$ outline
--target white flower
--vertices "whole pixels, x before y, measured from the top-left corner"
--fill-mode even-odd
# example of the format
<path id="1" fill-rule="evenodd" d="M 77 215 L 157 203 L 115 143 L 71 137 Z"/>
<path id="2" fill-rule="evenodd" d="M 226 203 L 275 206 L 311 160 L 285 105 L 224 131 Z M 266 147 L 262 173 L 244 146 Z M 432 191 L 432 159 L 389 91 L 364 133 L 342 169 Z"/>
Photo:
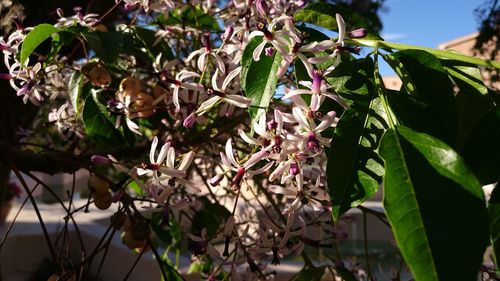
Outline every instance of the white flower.
<path id="1" fill-rule="evenodd" d="M 250 171 L 249 169 L 269 155 L 269 151 L 262 150 L 250 156 L 248 160 L 242 165 L 237 162 L 233 152 L 232 144 L 230 138 L 226 143 L 225 152 L 227 153 L 220 152 L 221 159 L 223 164 L 231 170 L 237 172 L 231 183 L 231 189 L 236 190 L 240 187 L 242 180 L 248 175 L 253 175 L 265 172 L 272 166 L 272 162 L 268 163 L 261 168 L 256 170 Z M 218 174 L 210 181 L 213 186 L 219 183 L 222 176 Z"/>
<path id="2" fill-rule="evenodd" d="M 209 96 L 214 95 L 202 103 L 196 112 L 198 116 L 203 114 L 209 110 L 214 106 L 220 102 L 226 102 L 237 107 L 243 108 L 247 108 L 250 104 L 251 100 L 247 98 L 240 95 L 235 94 L 234 95 L 235 91 L 230 90 L 228 86 L 233 79 L 240 73 L 242 67 L 238 67 L 231 71 L 224 80 L 220 88 L 217 82 L 218 72 L 217 69 L 212 79 L 212 84 L 213 90 L 209 89 L 207 92 Z"/>
<path id="3" fill-rule="evenodd" d="M 204 33 L 202 39 L 204 47 L 192 52 L 186 59 L 186 63 L 192 60 L 195 56 L 199 55 L 197 62 L 197 66 L 200 71 L 205 71 L 206 64 L 208 58 L 212 57 L 215 61 L 218 69 L 221 73 L 225 73 L 225 65 L 223 60 L 218 54 L 217 50 L 212 49 L 209 36 L 210 36 L 210 33 Z"/>
<path id="4" fill-rule="evenodd" d="M 282 194 L 292 199 L 293 200 L 289 207 L 284 210 L 284 214 L 285 213 L 293 212 L 301 208 L 306 205 L 312 207 L 315 211 L 325 208 L 325 206 L 323 203 L 326 199 L 326 195 L 319 191 L 320 184 L 320 177 L 317 178 L 315 184 L 310 188 L 304 188 L 304 183 L 303 174 L 299 173 L 295 178 L 294 186 L 290 187 L 284 187 L 277 185 L 271 185 L 267 188 L 272 192 L 278 194 Z"/>
<path id="5" fill-rule="evenodd" d="M 309 89 L 296 89 L 288 91 L 281 99 L 289 99 L 294 96 L 305 94 L 312 95 L 311 100 L 311 107 L 318 109 L 323 97 L 327 97 L 339 103 L 342 107 L 347 108 L 348 106 L 345 102 L 341 97 L 334 93 L 328 92 L 328 90 L 332 87 L 327 85 L 323 77 L 323 73 L 318 70 L 314 70 L 312 74 L 312 82 L 306 81 L 301 81 L 298 83 Z"/>
<path id="6" fill-rule="evenodd" d="M 170 147 L 170 142 L 165 143 L 161 148 L 159 153 L 155 160 L 156 149 L 158 144 L 158 138 L 155 136 L 152 143 L 149 157 L 150 163 L 143 163 L 140 168 L 137 168 L 137 174 L 140 176 L 148 174 L 151 174 L 157 183 L 161 182 L 160 181 L 160 175 L 165 175 L 171 177 L 185 177 L 185 171 L 174 168 L 172 163 L 176 162 L 175 161 L 175 152 L 173 147 Z M 166 164 L 164 163 L 166 159 Z"/>

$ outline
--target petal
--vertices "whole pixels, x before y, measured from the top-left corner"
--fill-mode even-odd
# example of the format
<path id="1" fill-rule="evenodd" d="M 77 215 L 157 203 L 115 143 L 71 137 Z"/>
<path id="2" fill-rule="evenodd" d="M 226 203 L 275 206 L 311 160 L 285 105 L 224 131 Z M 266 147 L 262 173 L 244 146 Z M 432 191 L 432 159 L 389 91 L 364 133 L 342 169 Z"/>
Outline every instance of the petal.
<path id="1" fill-rule="evenodd" d="M 202 53 L 199 57 L 197 61 L 197 66 L 200 71 L 204 71 L 206 65 L 207 53 L 203 52 L 205 53 Z"/>
<path id="2" fill-rule="evenodd" d="M 243 108 L 247 108 L 250 106 L 251 102 L 251 100 L 245 97 L 237 95 L 226 95 L 224 98 L 225 101 L 238 107 Z"/>
<path id="3" fill-rule="evenodd" d="M 293 115 L 298 123 L 304 128 L 307 129 L 311 128 L 310 127 L 309 123 L 302 111 L 302 110 L 296 107 L 295 107 L 292 109 Z"/>
<path id="4" fill-rule="evenodd" d="M 282 130 L 283 126 L 283 116 L 281 112 L 277 109 L 275 109 L 274 112 L 274 120 L 275 120 L 277 124 L 276 133 L 277 135 L 281 135 Z"/>
<path id="5" fill-rule="evenodd" d="M 241 67 L 242 66 L 238 67 L 233 70 L 228 74 L 223 83 L 222 86 L 223 92 L 226 89 L 229 84 L 241 71 Z"/>
<path id="6" fill-rule="evenodd" d="M 174 168 L 164 167 L 160 167 L 159 170 L 162 173 L 169 176 L 177 178 L 178 177 L 180 178 L 185 177 L 186 174 L 185 171 L 181 171 Z"/>
<path id="7" fill-rule="evenodd" d="M 344 39 L 346 30 L 345 27 L 345 23 L 341 15 L 337 13 L 336 15 L 336 19 L 338 26 L 338 30 L 339 36 L 337 42 L 338 43 L 342 44 L 343 47 L 344 43 L 343 44 Z"/>
<path id="8" fill-rule="evenodd" d="M 188 167 L 192 162 L 195 156 L 195 154 L 193 151 L 189 151 L 191 152 L 186 153 L 183 157 L 181 162 L 178 168 L 179 170 L 186 171 Z"/>
<path id="9" fill-rule="evenodd" d="M 258 61 L 260 60 L 260 56 L 267 42 L 264 39 L 255 49 L 253 53 L 253 57 L 254 61 Z"/>
<path id="10" fill-rule="evenodd" d="M 299 89 L 289 90 L 281 99 L 283 100 L 285 99 L 289 99 L 294 96 L 304 94 L 310 94 L 311 92 L 311 90 Z"/>
<path id="11" fill-rule="evenodd" d="M 238 132 L 240 136 L 243 140 L 249 144 L 254 145 L 259 145 L 261 142 L 259 140 L 252 137 L 248 135 L 241 129 L 239 129 Z"/>
<path id="12" fill-rule="evenodd" d="M 166 154 L 167 156 L 167 151 L 169 150 L 170 146 L 170 142 L 168 142 L 164 144 L 161 149 L 157 159 L 157 160 L 158 161 L 153 163 L 159 164 L 163 162 L 165 158 Z"/>
<path id="13" fill-rule="evenodd" d="M 252 155 L 244 165 L 243 167 L 246 169 L 248 169 L 269 155 L 269 152 L 265 151 L 266 150 L 262 150 Z"/>
<path id="14" fill-rule="evenodd" d="M 158 143 L 158 139 L 157 136 L 155 136 L 152 142 L 150 152 L 150 163 L 155 163 L 154 156 L 155 156 L 156 148 Z"/>
<path id="15" fill-rule="evenodd" d="M 218 96 L 214 96 L 209 99 L 203 102 L 200 106 L 196 112 L 196 114 L 200 115 L 211 109 L 215 104 L 221 100 L 222 99 Z"/>
<path id="16" fill-rule="evenodd" d="M 174 89 L 173 94 L 173 102 L 176 108 L 176 109 L 180 109 L 179 96 L 179 88 L 177 85 Z"/>
<path id="17" fill-rule="evenodd" d="M 267 188 L 272 192 L 278 194 L 288 195 L 291 196 L 295 196 L 296 192 L 297 191 L 290 188 L 286 188 L 276 185 L 271 185 Z"/>
<path id="18" fill-rule="evenodd" d="M 185 62 L 189 62 L 190 61 L 197 55 L 203 52 L 204 52 L 204 48 L 200 48 L 202 49 L 199 49 L 195 51 L 194 51 L 186 58 Z"/>
<path id="19" fill-rule="evenodd" d="M 175 162 L 175 149 L 172 147 L 171 146 L 168 150 L 166 162 L 167 167 L 172 168 L 174 168 Z"/>
<path id="20" fill-rule="evenodd" d="M 233 166 L 238 167 L 240 166 L 235 159 L 233 152 L 232 144 L 231 139 L 228 139 L 226 143 L 225 150 L 226 155 L 228 159 Z"/>

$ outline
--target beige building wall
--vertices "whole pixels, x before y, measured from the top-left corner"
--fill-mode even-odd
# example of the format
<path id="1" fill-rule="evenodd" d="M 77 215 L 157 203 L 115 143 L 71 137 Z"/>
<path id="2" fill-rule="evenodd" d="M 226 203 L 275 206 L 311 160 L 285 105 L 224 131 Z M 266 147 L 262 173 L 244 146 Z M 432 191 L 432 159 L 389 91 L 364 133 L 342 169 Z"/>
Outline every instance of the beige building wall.
<path id="1" fill-rule="evenodd" d="M 479 57 L 485 59 L 490 59 L 487 56 L 479 54 L 475 54 L 473 50 L 478 34 L 480 33 L 476 32 L 471 34 L 463 36 L 447 42 L 442 43 L 438 45 L 438 49 L 445 50 L 453 50 L 461 53 L 466 55 Z M 400 89 L 402 83 L 398 76 L 386 76 L 382 77 L 385 87 L 389 89 L 398 90 Z M 490 72 L 483 68 L 482 72 L 485 84 L 487 86 L 497 91 L 500 91 L 500 81 L 491 82 L 490 77 Z M 495 48 L 495 42 L 490 42 L 488 51 Z M 500 60 L 500 50 L 497 50 L 497 60 Z"/>

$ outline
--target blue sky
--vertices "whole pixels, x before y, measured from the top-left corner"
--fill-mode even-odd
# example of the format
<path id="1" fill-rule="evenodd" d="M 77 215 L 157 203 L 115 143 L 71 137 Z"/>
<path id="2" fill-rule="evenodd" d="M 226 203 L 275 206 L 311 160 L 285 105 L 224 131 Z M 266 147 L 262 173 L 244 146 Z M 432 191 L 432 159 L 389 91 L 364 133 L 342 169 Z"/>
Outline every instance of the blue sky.
<path id="1" fill-rule="evenodd" d="M 437 48 L 438 44 L 466 35 L 476 31 L 478 27 L 478 23 L 474 15 L 474 9 L 482 4 L 485 0 L 458 0 L 454 1 L 450 0 L 386 0 L 386 6 L 389 11 L 380 13 L 381 19 L 383 24 L 382 37 L 387 41 Z M 380 69 L 383 76 L 391 73 L 387 66 Z"/>

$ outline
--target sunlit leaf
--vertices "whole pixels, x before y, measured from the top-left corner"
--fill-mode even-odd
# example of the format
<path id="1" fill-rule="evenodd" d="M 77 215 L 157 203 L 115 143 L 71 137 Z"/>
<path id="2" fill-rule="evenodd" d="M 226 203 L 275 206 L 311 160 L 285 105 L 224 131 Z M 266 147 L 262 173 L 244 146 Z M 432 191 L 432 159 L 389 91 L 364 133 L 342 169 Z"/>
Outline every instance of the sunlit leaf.
<path id="1" fill-rule="evenodd" d="M 403 84 L 411 82 L 415 89 L 414 93 L 428 105 L 436 118 L 435 122 L 439 122 L 444 131 L 446 137 L 445 141 L 450 145 L 454 145 L 456 140 L 457 131 L 458 125 L 456 103 L 452 84 L 445 69 L 438 58 L 427 52 L 420 50 L 410 50 L 397 51 L 391 55 L 403 65 L 407 72 L 408 80 L 403 76 Z"/>
<path id="2" fill-rule="evenodd" d="M 500 107 L 497 106 L 492 109 L 483 117 L 478 121 L 467 137 L 462 148 L 462 154 L 477 176 L 482 184 L 489 184 L 494 183 L 500 180 Z"/>
<path id="3" fill-rule="evenodd" d="M 346 30 L 348 31 L 360 28 L 364 28 L 367 30 L 368 34 L 366 38 L 375 39 L 380 39 L 380 37 L 373 29 L 370 23 L 363 17 L 357 13 L 347 9 L 334 5 L 326 3 L 314 3 L 297 12 L 294 16 L 294 20 L 314 24 L 331 30 L 338 31 L 338 26 L 336 20 L 336 13 L 341 14 L 346 24 Z"/>
<path id="4" fill-rule="evenodd" d="M 399 247 L 416 280 L 476 280 L 483 253 L 488 243 L 488 227 L 486 207 L 481 187 L 474 175 L 467 167 L 459 155 L 443 142 L 429 135 L 416 132 L 406 127 L 399 126 L 386 132 L 381 142 L 380 153 L 384 160 L 386 171 L 384 178 L 384 207 Z"/>
<path id="5" fill-rule="evenodd" d="M 35 26 L 35 28 L 27 34 L 23 41 L 20 54 L 20 62 L 24 64 L 29 57 L 36 48 L 47 39 L 59 31 L 59 29 L 50 24 L 42 24 Z"/>
<path id="6" fill-rule="evenodd" d="M 282 60 L 282 56 L 277 52 L 271 57 L 262 54 L 259 61 L 254 61 L 252 55 L 254 50 L 262 40 L 262 37 L 255 37 L 247 45 L 243 53 L 242 59 L 241 84 L 246 97 L 250 98 L 252 101 L 249 111 L 252 120 L 257 119 L 259 115 L 265 113 L 274 95 L 278 79 L 277 72 Z"/>

